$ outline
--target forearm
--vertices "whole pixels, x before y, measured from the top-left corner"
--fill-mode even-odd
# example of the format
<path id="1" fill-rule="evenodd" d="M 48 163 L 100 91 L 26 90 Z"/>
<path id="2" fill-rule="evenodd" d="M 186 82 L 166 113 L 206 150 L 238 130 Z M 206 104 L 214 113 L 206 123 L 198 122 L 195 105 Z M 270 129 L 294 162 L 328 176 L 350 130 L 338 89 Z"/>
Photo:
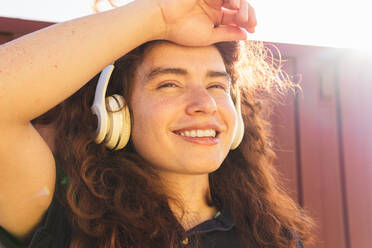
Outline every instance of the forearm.
<path id="1" fill-rule="evenodd" d="M 147 41 L 161 38 L 163 27 L 161 11 L 152 0 L 137 0 L 123 7 L 97 14 L 54 25 L 6 44 L 0 47 L 0 108 L 1 116 L 0 122 L 26 122 L 40 115 L 70 96 L 107 65 L 141 44 Z"/>

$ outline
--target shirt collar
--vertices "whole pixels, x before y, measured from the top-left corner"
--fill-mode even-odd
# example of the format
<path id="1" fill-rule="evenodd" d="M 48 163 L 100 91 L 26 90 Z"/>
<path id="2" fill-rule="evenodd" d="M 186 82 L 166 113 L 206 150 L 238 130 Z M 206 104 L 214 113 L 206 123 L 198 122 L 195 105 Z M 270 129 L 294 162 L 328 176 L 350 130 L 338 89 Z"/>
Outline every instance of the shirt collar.
<path id="1" fill-rule="evenodd" d="M 227 231 L 231 230 L 234 226 L 233 220 L 230 214 L 223 212 L 218 211 L 214 218 L 205 221 L 199 224 L 188 231 L 186 232 L 189 234 L 195 234 L 206 233 L 214 231 Z"/>

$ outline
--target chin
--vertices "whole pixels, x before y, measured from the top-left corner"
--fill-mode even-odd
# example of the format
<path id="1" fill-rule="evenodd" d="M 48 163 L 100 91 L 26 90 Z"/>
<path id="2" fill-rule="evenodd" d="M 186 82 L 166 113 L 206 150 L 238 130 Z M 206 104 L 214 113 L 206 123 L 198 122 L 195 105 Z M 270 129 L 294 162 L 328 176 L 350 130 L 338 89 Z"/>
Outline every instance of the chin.
<path id="1" fill-rule="evenodd" d="M 187 170 L 188 174 L 200 175 L 201 174 L 208 174 L 213 172 L 217 170 L 221 166 L 222 162 L 220 163 L 210 163 L 210 161 L 208 161 L 209 163 L 204 162 L 202 161 L 197 162 L 199 163 L 193 164 L 189 164 L 186 166 L 183 167 L 188 169 Z"/>

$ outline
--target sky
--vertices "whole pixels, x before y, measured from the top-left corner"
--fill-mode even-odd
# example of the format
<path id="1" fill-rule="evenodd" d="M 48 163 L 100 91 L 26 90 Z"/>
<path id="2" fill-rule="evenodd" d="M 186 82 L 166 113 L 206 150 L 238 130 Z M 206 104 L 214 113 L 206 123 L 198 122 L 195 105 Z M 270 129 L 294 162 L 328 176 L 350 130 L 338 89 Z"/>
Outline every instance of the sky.
<path id="1" fill-rule="evenodd" d="M 250 3 L 254 6 L 258 20 L 258 24 L 255 34 L 249 36 L 250 39 L 284 43 L 334 47 L 359 49 L 372 51 L 372 34 L 368 34 L 372 20 L 372 15 L 369 13 L 370 5 L 368 0 L 355 0 L 351 1 L 339 0 L 251 0 Z M 92 4 L 94 0 L 0 0 L 0 16 L 21 18 L 26 19 L 59 22 L 86 15 L 93 13 Z M 119 0 L 118 5 L 124 4 L 129 0 Z M 106 10 L 106 5 L 102 4 L 101 7 Z"/>

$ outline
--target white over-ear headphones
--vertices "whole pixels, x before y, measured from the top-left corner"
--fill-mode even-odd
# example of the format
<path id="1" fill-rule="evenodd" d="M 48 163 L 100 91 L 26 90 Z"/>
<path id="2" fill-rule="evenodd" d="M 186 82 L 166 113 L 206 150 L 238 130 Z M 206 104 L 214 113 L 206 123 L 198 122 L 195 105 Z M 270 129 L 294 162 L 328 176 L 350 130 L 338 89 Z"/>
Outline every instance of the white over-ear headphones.
<path id="1" fill-rule="evenodd" d="M 93 104 L 91 108 L 92 113 L 97 116 L 98 122 L 95 141 L 98 145 L 103 142 L 110 150 L 118 150 L 124 148 L 129 141 L 131 128 L 130 114 L 128 106 L 123 96 L 116 94 L 105 98 L 107 88 L 114 66 L 112 64 L 108 66 L 101 72 L 97 85 Z M 235 107 L 236 107 L 238 121 L 234 131 L 234 137 L 230 149 L 232 150 L 238 147 L 244 135 L 244 123 L 241 114 L 240 91 L 237 92 Z"/>
<path id="2" fill-rule="evenodd" d="M 98 81 L 93 104 L 91 108 L 93 114 L 97 116 L 98 122 L 98 126 L 96 132 L 95 142 L 99 144 L 103 142 L 109 149 L 116 150 L 122 149 L 128 142 L 130 135 L 131 126 L 129 109 L 125 100 L 121 95 L 115 94 L 105 98 L 108 83 L 114 67 L 113 65 L 108 65 L 101 73 Z"/>
<path id="3" fill-rule="evenodd" d="M 230 149 L 233 150 L 237 148 L 240 144 L 243 138 L 244 134 L 244 124 L 241 112 L 241 107 L 240 92 L 239 88 L 237 88 L 236 92 L 235 109 L 236 107 L 237 117 L 237 124 L 234 131 L 233 136 L 233 140 Z"/>

